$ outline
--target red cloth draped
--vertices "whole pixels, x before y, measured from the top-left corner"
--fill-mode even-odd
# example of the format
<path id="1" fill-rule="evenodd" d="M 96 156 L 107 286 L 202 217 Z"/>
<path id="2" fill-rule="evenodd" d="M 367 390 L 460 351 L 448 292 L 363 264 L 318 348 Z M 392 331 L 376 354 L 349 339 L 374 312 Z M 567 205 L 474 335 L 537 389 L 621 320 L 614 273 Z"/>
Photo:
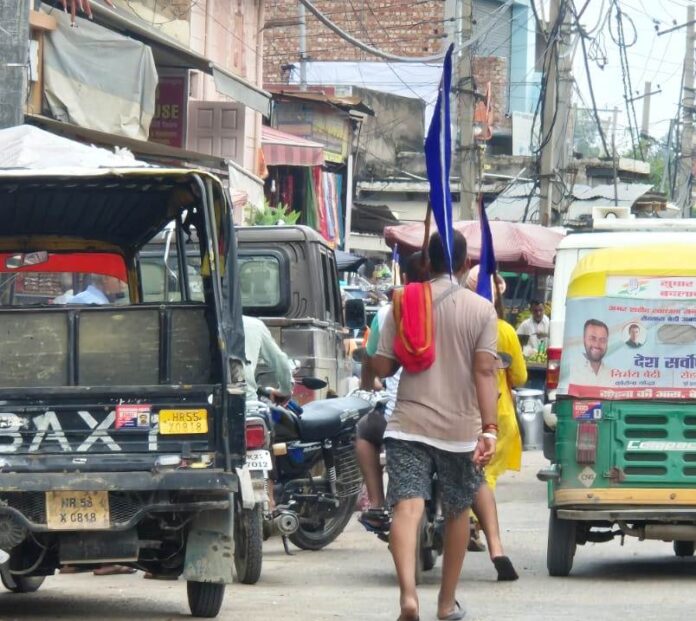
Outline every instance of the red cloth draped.
<path id="1" fill-rule="evenodd" d="M 410 283 L 404 289 L 395 291 L 393 299 L 393 308 L 396 327 L 396 335 L 394 343 L 394 354 L 405 370 L 412 374 L 427 370 L 433 364 L 435 357 L 433 312 L 432 305 L 432 293 L 430 283 Z"/>

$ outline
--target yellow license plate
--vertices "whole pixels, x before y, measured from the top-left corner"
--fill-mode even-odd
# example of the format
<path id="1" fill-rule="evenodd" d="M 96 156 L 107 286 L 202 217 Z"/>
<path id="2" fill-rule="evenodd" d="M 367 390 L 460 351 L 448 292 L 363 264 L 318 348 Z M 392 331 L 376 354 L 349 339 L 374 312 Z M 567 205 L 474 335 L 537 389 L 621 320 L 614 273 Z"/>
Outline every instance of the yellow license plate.
<path id="1" fill-rule="evenodd" d="M 58 530 L 93 530 L 110 529 L 110 516 L 108 492 L 104 491 L 89 492 L 75 491 L 48 491 L 46 495 L 46 507 L 47 525 L 49 529 Z"/>
<path id="2" fill-rule="evenodd" d="M 207 410 L 203 409 L 179 409 L 175 410 L 160 410 L 159 415 L 159 434 L 166 435 L 203 434 L 208 432 L 208 427 Z"/>

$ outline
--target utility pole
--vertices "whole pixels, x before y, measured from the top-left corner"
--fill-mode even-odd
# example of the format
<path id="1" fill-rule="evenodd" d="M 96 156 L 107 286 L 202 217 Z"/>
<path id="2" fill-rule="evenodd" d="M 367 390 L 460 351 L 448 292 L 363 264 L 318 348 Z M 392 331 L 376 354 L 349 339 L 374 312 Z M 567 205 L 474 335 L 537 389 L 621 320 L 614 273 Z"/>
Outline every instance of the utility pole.
<path id="1" fill-rule="evenodd" d="M 683 73 L 684 79 L 682 98 L 682 121 L 681 146 L 677 169 L 677 179 L 675 197 L 675 202 L 681 209 L 682 217 L 690 217 L 691 203 L 691 183 L 693 159 L 693 124 L 694 102 L 694 50 L 695 44 L 694 23 L 694 6 L 687 6 L 687 26 L 686 48 Z"/>
<path id="2" fill-rule="evenodd" d="M 667 193 L 667 183 L 669 175 L 669 168 L 671 145 L 675 120 L 670 118 L 667 140 L 663 152 L 663 170 L 660 187 L 660 192 Z"/>
<path id="3" fill-rule="evenodd" d="M 644 94 L 643 96 L 644 100 L 642 114 L 641 133 L 641 137 L 648 138 L 649 136 L 650 109 L 651 95 L 651 82 L 646 81 L 644 87 Z"/>
<path id="4" fill-rule="evenodd" d="M 471 46 L 463 48 L 463 42 L 473 38 L 473 0 L 458 0 L 455 10 L 455 22 L 458 26 L 456 30 L 458 37 L 459 46 L 456 68 L 457 117 L 459 132 L 460 188 L 460 206 L 458 220 L 471 220 L 477 217 L 478 213 L 474 206 L 478 192 L 477 181 L 479 169 L 477 147 L 474 137 L 474 116 L 475 98 L 472 65 L 472 57 Z"/>
<path id="5" fill-rule="evenodd" d="M 24 114 L 24 105 L 26 98 L 29 45 L 29 0 L 0 0 L 0 129 L 23 124 Z"/>
<path id="6" fill-rule="evenodd" d="M 616 150 L 616 134 L 619 110 L 618 107 L 614 107 L 613 113 L 612 130 L 612 154 L 613 174 L 614 196 L 614 206 L 618 206 L 618 160 Z"/>
<path id="7" fill-rule="evenodd" d="M 571 72 L 573 52 L 568 43 L 571 13 L 569 9 L 567 0 L 551 0 L 549 13 L 550 37 L 554 36 L 553 31 L 562 14 L 562 22 L 554 39 L 548 43 L 545 53 L 543 81 L 545 85 L 541 138 L 542 142 L 540 181 L 540 223 L 544 226 L 551 226 L 553 212 L 562 210 L 563 195 L 556 186 L 557 178 L 563 178 L 567 167 L 570 141 L 569 130 L 572 125 L 570 121 L 570 104 L 573 80 Z"/>
<path id="8" fill-rule="evenodd" d="M 302 91 L 307 91 L 307 69 L 306 64 L 307 60 L 306 39 L 306 24 L 305 5 L 298 1 L 299 36 L 299 52 L 300 74 L 300 87 Z"/>

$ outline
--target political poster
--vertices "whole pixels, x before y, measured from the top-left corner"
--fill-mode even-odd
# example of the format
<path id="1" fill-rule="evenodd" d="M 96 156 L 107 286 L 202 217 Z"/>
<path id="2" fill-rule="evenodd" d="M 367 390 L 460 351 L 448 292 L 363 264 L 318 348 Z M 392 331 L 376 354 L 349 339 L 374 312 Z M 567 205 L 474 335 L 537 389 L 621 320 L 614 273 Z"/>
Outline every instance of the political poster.
<path id="1" fill-rule="evenodd" d="M 613 276 L 606 279 L 606 297 L 586 298 L 569 298 L 567 302 L 564 343 L 558 393 L 583 398 L 608 400 L 617 399 L 696 399 L 696 278 L 633 278 Z"/>

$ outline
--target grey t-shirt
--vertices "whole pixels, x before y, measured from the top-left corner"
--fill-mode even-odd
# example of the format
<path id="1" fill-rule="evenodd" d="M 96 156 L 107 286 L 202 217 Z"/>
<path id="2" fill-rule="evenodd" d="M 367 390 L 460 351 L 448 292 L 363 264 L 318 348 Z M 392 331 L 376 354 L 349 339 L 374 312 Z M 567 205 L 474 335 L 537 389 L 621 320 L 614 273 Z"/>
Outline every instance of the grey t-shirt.
<path id="1" fill-rule="evenodd" d="M 497 316 L 492 304 L 480 296 L 466 289 L 460 288 L 447 295 L 434 310 L 435 336 L 435 361 L 428 370 L 414 374 L 403 370 L 399 384 L 396 406 L 388 424 L 385 436 L 423 442 L 444 450 L 466 452 L 474 449 L 481 427 L 481 420 L 474 380 L 474 354 L 481 350 L 497 357 Z M 396 331 L 393 312 L 384 319 L 377 354 L 395 359 L 393 345 Z M 432 301 L 452 286 L 449 277 L 441 277 L 432 282 Z"/>

